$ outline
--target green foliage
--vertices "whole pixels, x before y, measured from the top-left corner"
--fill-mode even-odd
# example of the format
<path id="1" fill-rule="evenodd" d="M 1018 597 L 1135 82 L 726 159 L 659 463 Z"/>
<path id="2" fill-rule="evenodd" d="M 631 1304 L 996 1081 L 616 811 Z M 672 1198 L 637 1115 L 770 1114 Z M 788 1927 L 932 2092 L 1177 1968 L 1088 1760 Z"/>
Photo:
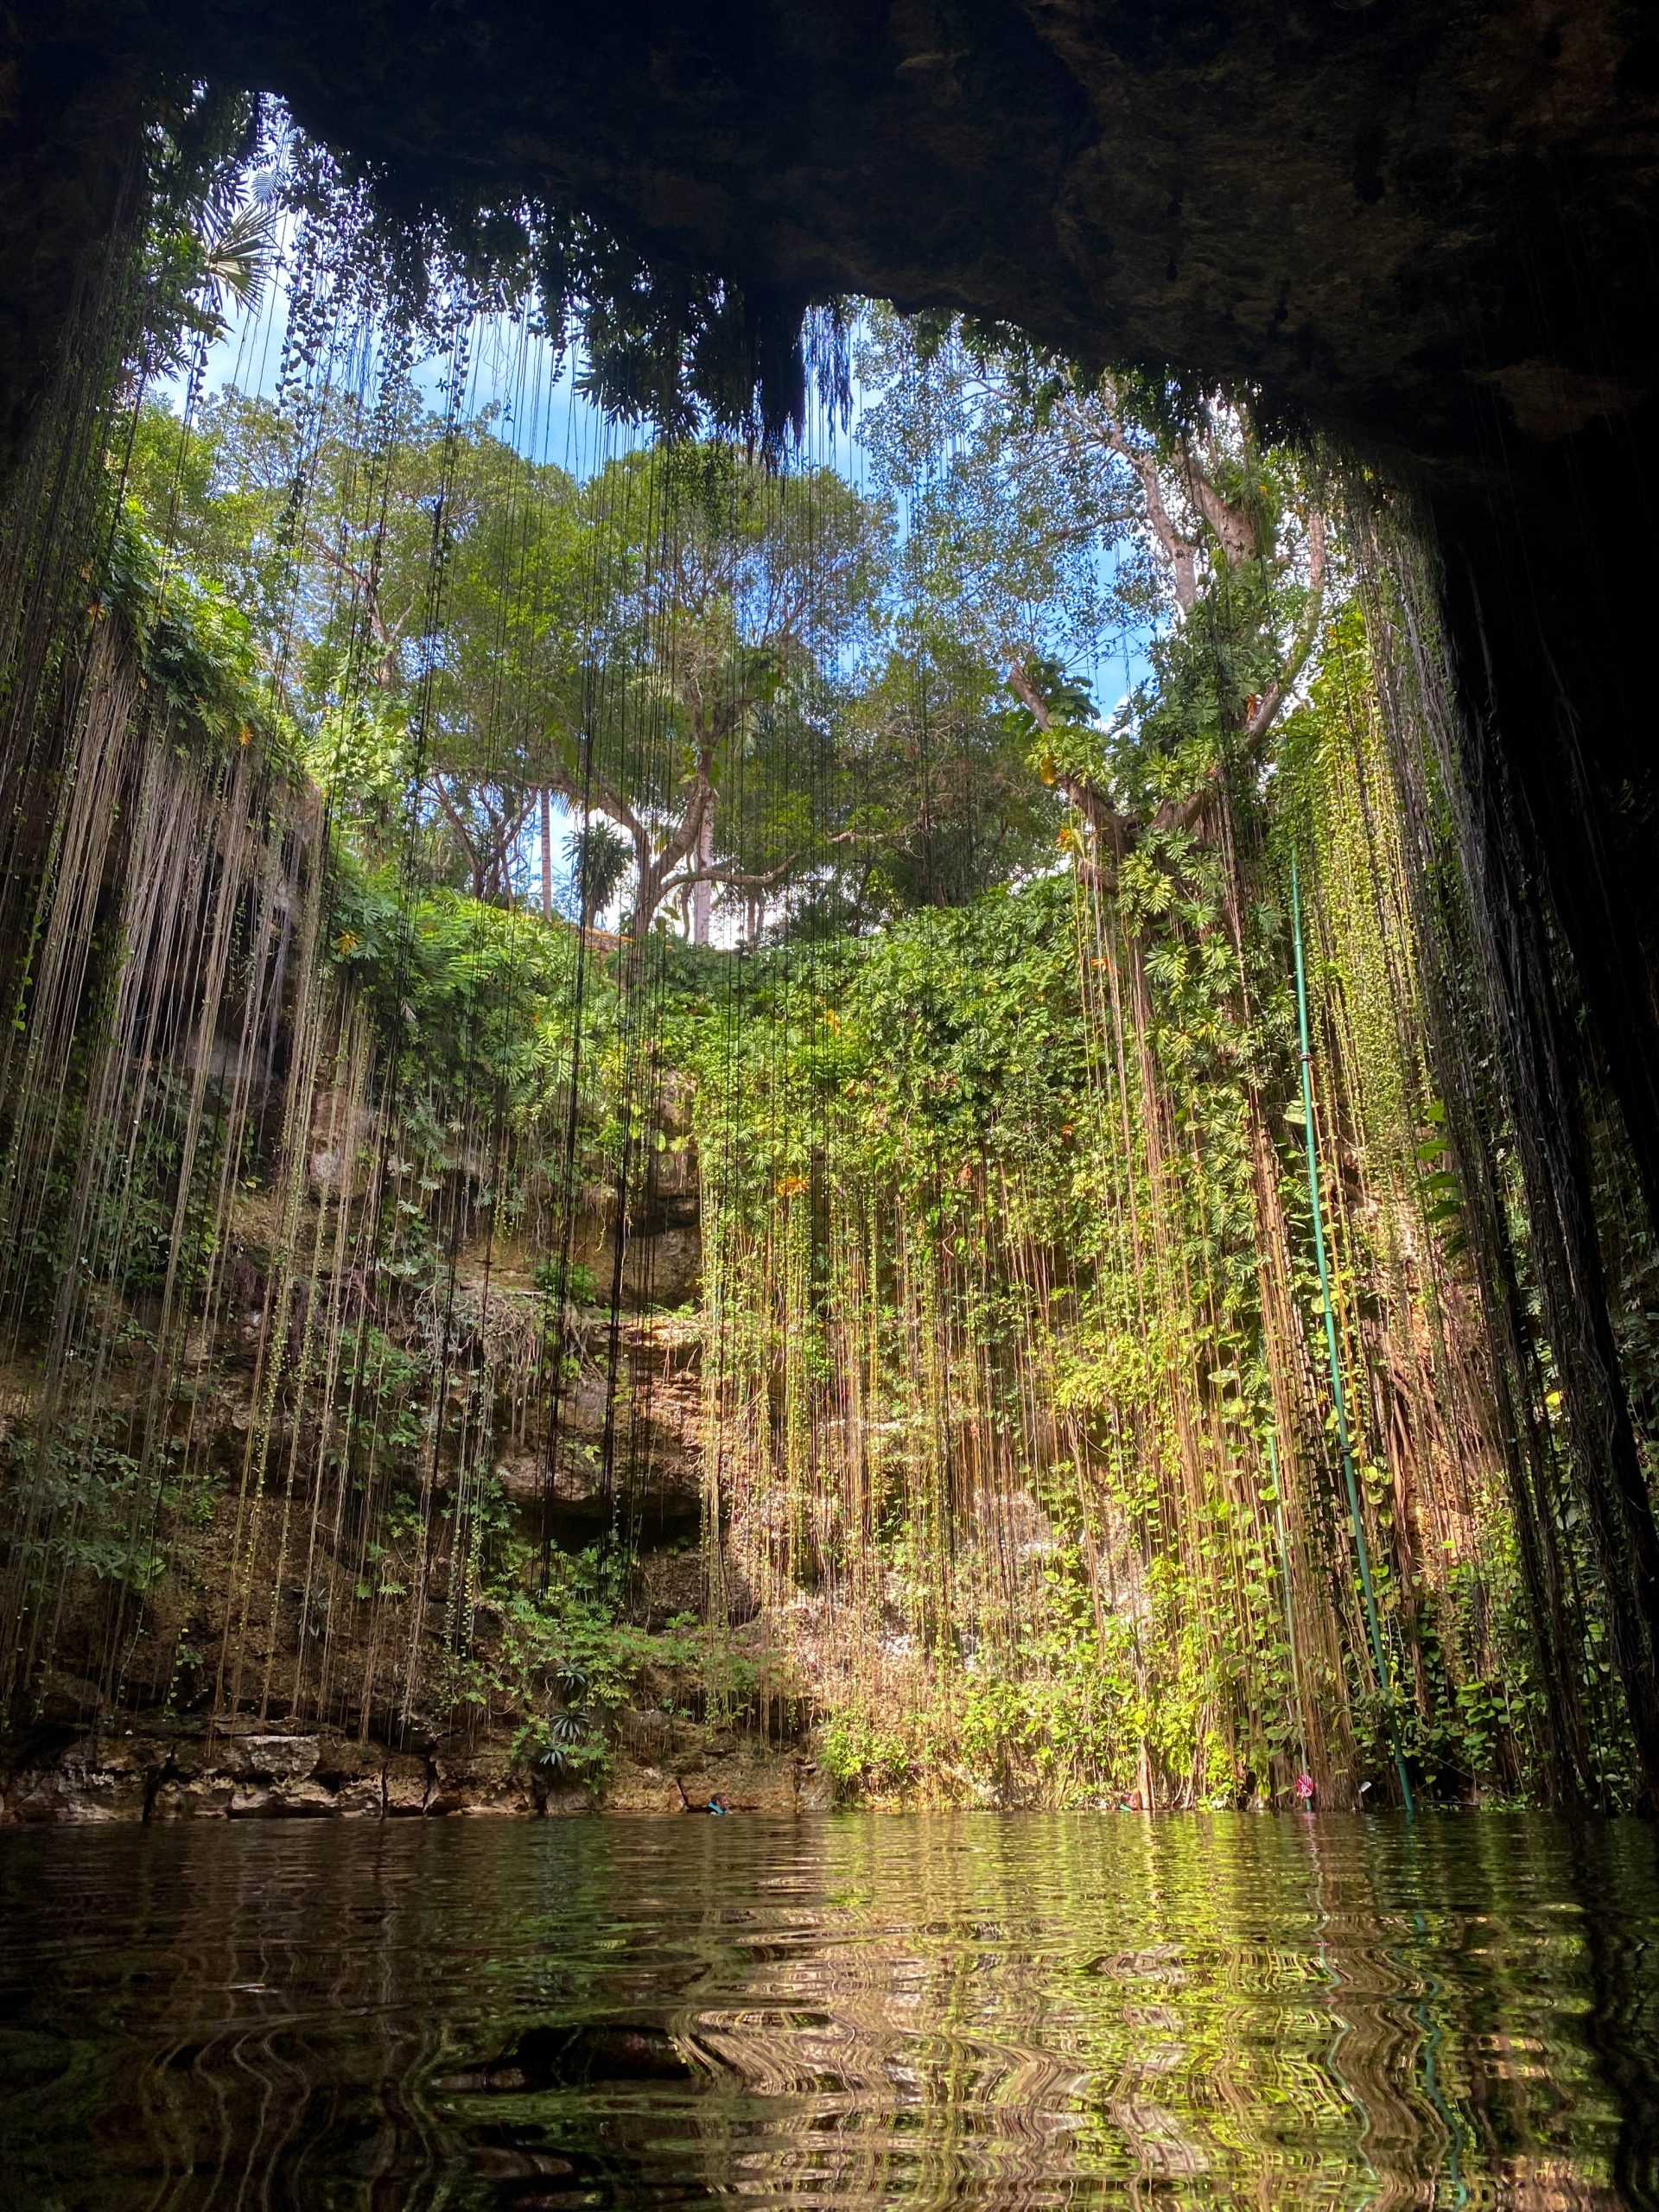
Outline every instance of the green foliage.
<path id="1" fill-rule="evenodd" d="M 916 622 L 903 625 L 899 642 L 845 698 L 827 799 L 842 842 L 830 888 L 818 891 L 820 906 L 839 898 L 838 918 L 842 928 L 867 928 L 927 906 L 962 906 L 991 888 L 1054 865 L 1063 814 L 1058 798 L 1029 772 L 1024 715 L 1007 709 L 999 676 L 941 628 Z"/>
<path id="2" fill-rule="evenodd" d="M 1310 1759 L 1325 1789 L 1352 1792 L 1402 1747 L 1423 1791 L 1510 1790 L 1535 1704 L 1490 1407 L 1448 1332 L 1470 1325 L 1453 1219 L 1463 1184 L 1435 1148 L 1436 1102 L 1412 1024 L 1404 886 L 1373 763 L 1357 779 L 1332 674 L 1290 728 L 1283 780 L 1220 784 L 1268 854 L 1251 896 L 1202 816 L 1171 822 L 1156 810 L 1226 775 L 1224 683 L 1196 624 L 1160 647 L 1165 689 L 1114 734 L 1091 729 L 1052 663 L 1040 674 L 1071 718 L 1027 741 L 1090 750 L 1089 772 L 1146 824 L 1110 880 L 1055 877 L 791 961 L 752 961 L 743 985 L 710 1014 L 699 1065 L 709 1341 L 722 1348 L 711 1402 L 739 1560 L 782 1620 L 826 1707 L 824 1758 L 847 1785 L 870 1794 L 1087 1802 L 1147 1787 L 1181 1802 L 1230 1803 L 1288 1785 Z M 1386 1634 L 1413 1674 L 1413 1694 L 1390 1702 L 1372 1681 L 1325 1403 L 1307 1386 L 1319 1325 L 1299 1134 L 1290 952 L 1278 868 L 1315 801 L 1331 836 L 1369 841 L 1323 882 L 1316 1112 L 1350 1132 L 1353 1181 L 1331 1224 L 1350 1392 L 1368 1425 L 1361 1481 Z M 1395 1511 L 1400 1484 L 1471 1533 L 1425 1562 Z M 1448 1456 L 1433 1409 L 1455 1404 L 1465 1443 Z M 1338 669 L 1355 632 L 1345 617 L 1332 647 Z"/>
<path id="3" fill-rule="evenodd" d="M 129 500 L 121 512 L 110 544 L 102 601 L 95 604 L 94 614 L 120 619 L 134 646 L 137 662 L 154 704 L 174 718 L 181 737 L 194 738 L 222 753 L 257 741 L 263 755 L 289 774 L 297 767 L 291 734 L 273 706 L 251 623 L 223 591 L 183 571 L 146 528 L 137 505 Z"/>
<path id="4" fill-rule="evenodd" d="M 181 1477 L 175 1451 L 169 1448 L 147 1467 L 132 1447 L 137 1444 L 119 1413 L 106 1409 L 99 1420 L 67 1421 L 43 1437 L 24 1434 L 8 1440 L 9 1478 L 27 1484 L 36 1505 L 39 1535 L 16 1565 L 42 1592 L 84 1581 L 118 1587 L 141 1598 L 153 1592 L 178 1563 L 162 1532 L 175 1512 L 199 1522 L 212 1510 L 211 1484 Z"/>
<path id="5" fill-rule="evenodd" d="M 593 819 L 569 835 L 565 854 L 571 877 L 571 893 L 578 919 L 583 927 L 593 927 L 600 915 L 607 910 L 625 881 L 633 857 L 630 845 L 613 826 L 601 819 Z"/>
<path id="6" fill-rule="evenodd" d="M 261 157 L 263 115 L 259 103 L 245 95 L 197 85 L 155 104 L 146 152 L 152 206 L 138 273 L 141 320 L 134 368 L 145 381 L 157 382 L 195 363 L 223 330 L 227 309 L 257 306 L 275 250 L 276 214 L 266 191 L 247 191 L 250 172 Z"/>

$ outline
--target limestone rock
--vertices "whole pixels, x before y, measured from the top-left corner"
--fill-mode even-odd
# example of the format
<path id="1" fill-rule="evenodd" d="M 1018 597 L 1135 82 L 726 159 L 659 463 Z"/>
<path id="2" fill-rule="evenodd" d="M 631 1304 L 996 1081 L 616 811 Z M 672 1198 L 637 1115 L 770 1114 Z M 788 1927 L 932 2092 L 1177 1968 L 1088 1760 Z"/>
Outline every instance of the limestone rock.
<path id="1" fill-rule="evenodd" d="M 607 1811 L 664 1815 L 678 1815 L 684 1808 L 672 1774 L 655 1767 L 623 1760 L 611 1776 L 604 1794 Z"/>
<path id="2" fill-rule="evenodd" d="M 384 1810 L 388 1816 L 419 1815 L 424 1813 L 432 1782 L 427 1760 L 409 1753 L 390 1753 L 385 1758 L 383 1784 Z"/>
<path id="3" fill-rule="evenodd" d="M 154 1768 L 147 1745 L 138 1738 L 89 1737 L 74 1742 L 53 1762 L 16 1775 L 7 1795 L 7 1819 L 27 1823 L 91 1824 L 143 1819 Z"/>
<path id="4" fill-rule="evenodd" d="M 230 1777 L 213 1775 L 200 1775 L 162 1779 L 156 1791 L 149 1816 L 159 1823 L 207 1818 L 226 1818 L 229 1814 L 238 1785 Z"/>
<path id="5" fill-rule="evenodd" d="M 297 1783 L 312 1775 L 318 1764 L 321 1745 L 316 1735 L 250 1735 L 239 1740 L 247 1771 L 280 1783 Z"/>
<path id="6" fill-rule="evenodd" d="M 284 1778 L 274 1782 L 257 1781 L 239 1784 L 234 1789 L 228 1809 L 230 1817 L 334 1817 L 340 1809 L 337 1797 L 320 1783 L 305 1778 Z"/>
<path id="7" fill-rule="evenodd" d="M 322 1739 L 314 1775 L 315 1782 L 333 1792 L 334 1810 L 343 1818 L 378 1818 L 386 1811 L 386 1780 L 390 1755 L 378 1744 L 331 1738 Z M 425 1781 L 424 1762 L 417 1762 L 423 1801 Z"/>
<path id="8" fill-rule="evenodd" d="M 572 1782 L 525 1763 L 508 1743 L 456 1735 L 440 1740 L 429 1757 L 327 1734 L 232 1729 L 210 1734 L 200 1724 L 170 1722 L 119 1737 L 35 1735 L 0 1762 L 0 1824 L 118 1822 L 495 1815 L 568 1815 L 604 1809 L 663 1816 L 682 1811 L 677 1773 L 695 1802 L 720 1791 L 735 1808 L 780 1815 L 828 1805 L 831 1793 L 810 1758 L 707 1731 L 654 1707 L 621 1718 L 620 1754 L 602 1786 Z"/>
<path id="9" fill-rule="evenodd" d="M 440 1745 L 435 1753 L 435 1779 L 425 1808 L 431 1815 L 523 1814 L 540 1809 L 527 1777 L 515 1762 L 508 1746 L 450 1738 Z"/>
<path id="10" fill-rule="evenodd" d="M 92 1726 L 104 1710 L 105 1702 L 103 1694 L 94 1683 L 54 1669 L 47 1672 L 38 1705 L 41 1719 L 47 1722 Z"/>

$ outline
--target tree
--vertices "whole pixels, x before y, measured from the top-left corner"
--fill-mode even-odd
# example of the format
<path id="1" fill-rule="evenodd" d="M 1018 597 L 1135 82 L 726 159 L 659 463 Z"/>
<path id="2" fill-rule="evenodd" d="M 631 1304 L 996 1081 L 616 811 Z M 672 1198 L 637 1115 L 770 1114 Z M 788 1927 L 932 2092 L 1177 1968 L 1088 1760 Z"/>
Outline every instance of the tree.
<path id="1" fill-rule="evenodd" d="M 845 925 L 859 927 L 921 908 L 963 906 L 994 886 L 1053 865 L 1062 814 L 1058 795 L 1031 773 L 1027 716 L 1009 710 L 1000 671 L 938 624 L 922 618 L 903 619 L 899 639 L 841 706 L 837 736 L 837 876 Z"/>
<path id="2" fill-rule="evenodd" d="M 878 625 L 887 542 L 886 513 L 828 469 L 779 476 L 730 447 L 656 448 L 613 461 L 581 494 L 586 566 L 597 578 L 595 620 L 583 636 L 580 681 L 551 639 L 532 643 L 546 667 L 543 680 L 527 690 L 539 724 L 527 747 L 535 773 L 579 813 L 601 813 L 630 841 L 635 872 L 627 933 L 639 943 L 669 899 L 718 889 L 738 893 L 775 888 L 809 864 L 823 833 L 813 804 L 831 737 L 832 704 L 842 671 L 857 662 Z M 698 905 L 705 935 L 709 902 Z"/>
<path id="3" fill-rule="evenodd" d="M 1245 412 L 1215 397 L 1200 401 L 1141 378 L 1086 373 L 1008 331 L 959 324 L 903 326 L 884 318 L 862 365 L 884 391 L 872 415 L 871 443 L 884 480 L 910 499 L 918 590 L 974 632 L 1030 717 L 1036 766 L 1079 816 L 1084 863 L 1109 877 L 1147 835 L 1201 832 L 1224 773 L 1254 771 L 1314 648 L 1325 602 L 1329 545 L 1317 501 L 1286 454 L 1264 451 Z M 1095 728 L 1086 694 L 1066 683 L 1066 667 L 1096 661 L 1108 639 L 1137 625 L 1147 633 L 1154 680 L 1135 686 L 1109 732 Z M 940 469 L 929 458 L 942 434 L 956 440 L 953 457 Z"/>
<path id="4" fill-rule="evenodd" d="M 632 844 L 610 823 L 602 818 L 592 819 L 569 836 L 565 849 L 580 925 L 590 931 L 624 884 L 633 857 Z"/>
<path id="5" fill-rule="evenodd" d="M 311 765 L 341 819 L 385 858 L 414 830 L 432 874 L 492 899 L 512 897 L 515 850 L 537 797 L 543 725 L 550 711 L 579 717 L 593 580 L 578 485 L 562 470 L 533 465 L 498 435 L 492 411 L 458 427 L 431 413 L 410 387 L 393 376 L 373 404 L 326 388 L 301 410 L 230 391 L 207 402 L 190 429 L 157 408 L 141 416 L 131 461 L 134 489 L 188 567 L 221 584 L 251 614 L 275 689 L 312 741 Z"/>
<path id="6" fill-rule="evenodd" d="M 834 702 L 878 625 L 888 527 L 885 512 L 826 469 L 785 476 L 720 444 L 657 448 L 615 460 L 587 485 L 516 453 L 492 416 L 448 425 L 393 378 L 373 406 L 326 388 L 301 410 L 231 391 L 207 404 L 193 428 L 148 410 L 134 448 L 134 486 L 181 557 L 248 608 L 276 689 L 315 744 L 315 772 L 372 846 L 410 830 L 386 814 L 386 787 L 400 781 L 416 794 L 416 829 L 435 875 L 491 900 L 513 897 L 517 854 L 539 801 L 550 792 L 582 820 L 600 815 L 628 841 L 634 882 L 627 931 L 640 941 L 668 900 L 690 895 L 697 934 L 707 936 L 713 893 L 779 887 L 814 854 L 820 826 L 808 792 L 823 791 Z"/>

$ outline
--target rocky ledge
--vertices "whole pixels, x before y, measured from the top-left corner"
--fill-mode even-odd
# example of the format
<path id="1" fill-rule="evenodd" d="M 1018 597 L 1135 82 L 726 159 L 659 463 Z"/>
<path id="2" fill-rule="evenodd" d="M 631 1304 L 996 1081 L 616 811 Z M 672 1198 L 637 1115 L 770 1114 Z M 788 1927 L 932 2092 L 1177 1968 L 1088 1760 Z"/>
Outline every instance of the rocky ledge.
<path id="1" fill-rule="evenodd" d="M 602 1811 L 678 1815 L 686 1798 L 697 1804 L 717 1792 L 735 1809 L 784 1815 L 828 1808 L 830 1788 L 808 1753 L 737 1738 L 717 1744 L 683 1770 L 654 1766 L 623 1754 L 593 1786 L 575 1783 L 495 1742 L 451 1737 L 422 1749 L 402 1749 L 325 1733 L 209 1728 L 183 1721 L 129 1731 L 73 1734 L 45 1730 L 0 1744 L 0 1824 L 168 1822 L 197 1819 L 383 1818 L 491 1815 L 541 1817 Z"/>

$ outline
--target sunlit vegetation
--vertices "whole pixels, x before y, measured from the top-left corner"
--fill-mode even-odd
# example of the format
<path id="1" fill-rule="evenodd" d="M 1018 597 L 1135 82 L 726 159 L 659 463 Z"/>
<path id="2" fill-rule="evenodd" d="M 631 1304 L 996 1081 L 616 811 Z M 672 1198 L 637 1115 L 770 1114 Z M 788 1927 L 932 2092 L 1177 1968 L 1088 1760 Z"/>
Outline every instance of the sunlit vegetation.
<path id="1" fill-rule="evenodd" d="M 559 465 L 524 431 L 550 371 L 521 320 L 499 392 L 480 398 L 454 292 L 413 327 L 376 319 L 325 249 L 364 239 L 303 161 L 278 371 L 263 392 L 206 385 L 205 344 L 268 280 L 277 219 L 217 181 L 191 232 L 169 201 L 105 319 L 131 340 L 91 432 L 64 401 L 62 478 L 6 569 L 0 1285 L 6 1394 L 0 1712 L 22 1726 L 66 1680 L 99 1705 L 496 1735 L 563 1787 L 603 1781 L 635 1716 L 809 1738 L 844 1789 L 889 1800 L 1243 1806 L 1427 1797 L 1630 1802 L 1643 1788 L 1642 1556 L 1656 1370 L 1643 1308 L 1652 1256 L 1613 1116 L 1593 1111 L 1586 1179 L 1619 1305 L 1611 1366 L 1588 1395 L 1576 1347 L 1606 1338 L 1528 1147 L 1536 1101 L 1503 1077 L 1468 872 L 1468 811 L 1427 589 L 1369 486 L 1262 437 L 1243 396 L 1083 372 L 1007 332 L 867 312 L 855 336 L 863 474 L 705 413 Z M 667 416 L 652 365 L 598 334 L 598 393 Z M 137 367 L 182 374 L 181 406 L 141 387 Z"/>

